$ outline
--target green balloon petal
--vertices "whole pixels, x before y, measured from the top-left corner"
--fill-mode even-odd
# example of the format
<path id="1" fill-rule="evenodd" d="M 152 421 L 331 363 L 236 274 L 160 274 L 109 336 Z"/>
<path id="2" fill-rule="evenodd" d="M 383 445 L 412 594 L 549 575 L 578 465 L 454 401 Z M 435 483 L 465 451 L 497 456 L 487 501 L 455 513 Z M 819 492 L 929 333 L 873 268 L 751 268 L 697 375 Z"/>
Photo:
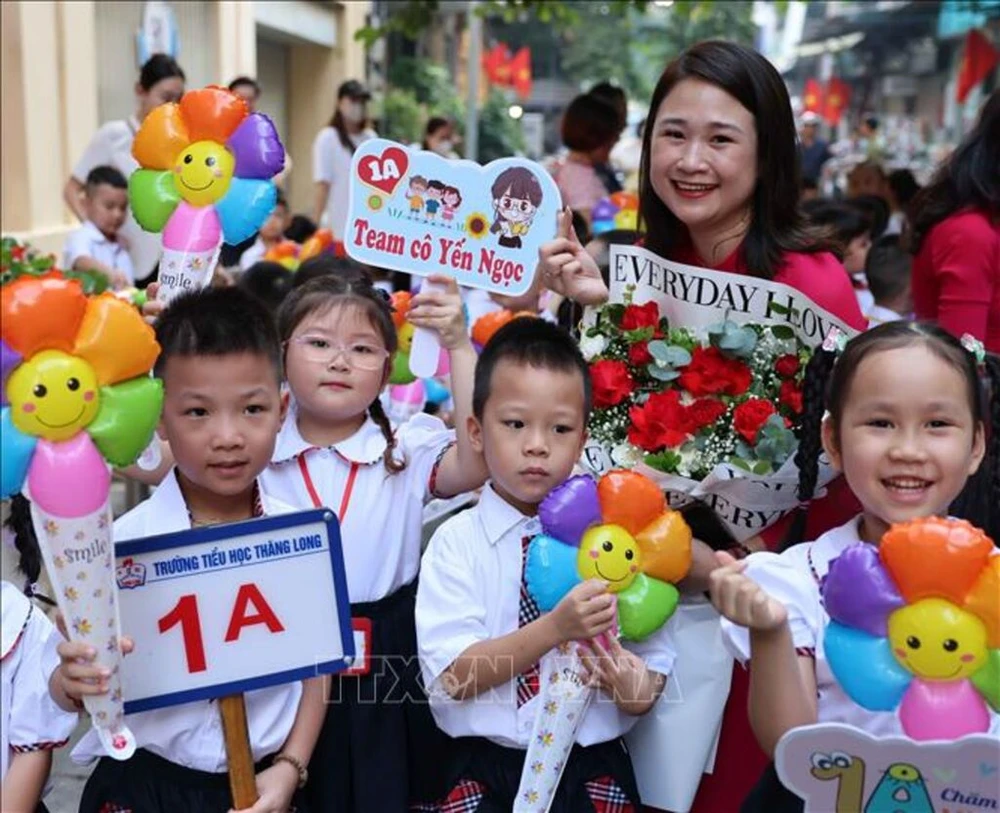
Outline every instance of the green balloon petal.
<path id="1" fill-rule="evenodd" d="M 161 232 L 180 200 L 173 178 L 173 173 L 166 171 L 139 169 L 132 173 L 129 179 L 129 201 L 132 212 L 139 225 L 148 232 Z"/>
<path id="2" fill-rule="evenodd" d="M 131 465 L 149 444 L 160 417 L 163 399 L 163 389 L 161 380 L 147 377 L 138 377 L 117 385 L 101 388 L 101 405 L 98 414 L 86 429 L 104 458 L 113 465 L 119 467 Z"/>
<path id="3" fill-rule="evenodd" d="M 634 641 L 643 640 L 661 627 L 674 612 L 679 600 L 679 592 L 673 585 L 639 573 L 628 588 L 617 595 L 619 628 L 624 639 Z"/>
<path id="4" fill-rule="evenodd" d="M 392 366 L 390 373 L 389 382 L 395 385 L 403 385 L 411 383 L 416 380 L 416 377 L 411 371 L 409 367 L 409 353 L 398 352 L 394 355 Z"/>
<path id="5" fill-rule="evenodd" d="M 1000 649 L 993 649 L 988 651 L 986 663 L 975 673 L 971 676 L 971 680 L 979 692 L 994 711 L 1000 712 Z"/>

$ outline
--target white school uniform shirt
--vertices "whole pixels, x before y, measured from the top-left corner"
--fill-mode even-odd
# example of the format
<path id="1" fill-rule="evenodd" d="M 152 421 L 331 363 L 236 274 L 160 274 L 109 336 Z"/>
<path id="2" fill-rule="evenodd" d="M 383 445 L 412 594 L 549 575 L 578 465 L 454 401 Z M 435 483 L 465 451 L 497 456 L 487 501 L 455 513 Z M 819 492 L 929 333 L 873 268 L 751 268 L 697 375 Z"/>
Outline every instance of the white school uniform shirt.
<path id="1" fill-rule="evenodd" d="M 316 507 L 301 467 L 304 459 L 310 482 L 321 505 L 331 508 L 339 517 L 349 596 L 352 603 L 379 601 L 415 579 L 420 563 L 423 504 L 431 496 L 432 476 L 445 450 L 455 442 L 455 434 L 437 418 L 421 413 L 401 424 L 395 431 L 397 459 L 406 461 L 406 467 L 398 474 L 390 474 L 382 462 L 387 443 L 378 425 L 369 417 L 356 433 L 331 447 L 315 448 L 301 436 L 297 424 L 297 410 L 293 398 L 280 433 L 271 463 L 260 477 L 267 492 L 300 509 Z"/>
<path id="2" fill-rule="evenodd" d="M 64 270 L 72 270 L 74 262 L 81 257 L 88 257 L 102 263 L 123 273 L 131 284 L 135 282 L 134 270 L 127 246 L 127 241 L 123 238 L 112 240 L 108 238 L 90 221 L 86 221 L 69 235 L 64 249 L 63 266 Z"/>
<path id="3" fill-rule="evenodd" d="M 263 259 L 267 249 L 262 239 L 258 236 L 254 243 L 244 251 L 239 260 L 239 267 L 241 271 L 245 271 L 257 262 Z"/>
<path id="4" fill-rule="evenodd" d="M 522 573 L 522 538 L 541 533 L 539 518 L 524 516 L 487 485 L 477 505 L 447 521 L 436 531 L 423 558 L 415 608 L 419 659 L 434 718 L 440 728 L 452 737 L 482 736 L 502 746 L 527 749 L 542 691 L 518 709 L 515 678 L 465 701 L 454 700 L 443 690 L 441 677 L 458 656 L 474 644 L 517 631 Z M 622 712 L 607 695 L 599 691 L 591 701 L 575 741 L 584 746 L 614 740 L 629 731 L 639 718 Z M 665 675 L 671 672 L 675 657 L 669 622 L 641 643 L 624 642 L 624 646 L 642 657 L 649 669 Z M 541 658 L 540 686 L 545 686 L 553 666 L 553 651 Z"/>
<path id="5" fill-rule="evenodd" d="M 202 700 L 126 715 L 125 721 L 135 736 L 137 745 L 178 765 L 206 772 L 221 773 L 227 769 L 226 750 L 219 707 L 217 701 Z M 278 751 L 283 747 L 296 718 L 302 694 L 302 684 L 298 681 L 244 693 L 250 742 L 254 763 Z M 114 538 L 116 542 L 191 529 L 190 516 L 173 469 L 149 498 L 114 522 Z M 72 751 L 72 760 L 83 765 L 106 754 L 92 727 Z M 259 492 L 265 515 L 292 513 L 293 508 L 271 497 L 260 484 Z"/>
<path id="6" fill-rule="evenodd" d="M 324 215 L 327 227 L 331 230 L 335 239 L 346 241 L 346 224 L 349 202 L 349 189 L 350 169 L 353 153 L 344 146 L 336 129 L 328 125 L 319 131 L 313 143 L 313 182 L 327 182 L 330 186 Z M 368 139 L 375 137 L 375 133 L 370 130 L 365 130 L 360 133 L 347 136 L 355 148 Z"/>
<path id="7" fill-rule="evenodd" d="M 85 184 L 88 173 L 97 166 L 109 165 L 120 171 L 127 178 L 140 167 L 131 152 L 133 142 L 140 125 L 135 115 L 127 119 L 107 122 L 98 129 L 72 171 L 72 175 L 80 184 Z M 137 225 L 130 208 L 119 235 L 126 242 L 131 259 L 134 273 L 141 279 L 153 271 L 161 255 L 161 235 L 146 232 Z"/>
<path id="8" fill-rule="evenodd" d="M 885 323 L 900 320 L 906 318 L 902 315 L 888 308 L 875 304 L 873 304 L 865 314 L 868 323 L 868 327 L 872 328 Z"/>
<path id="9" fill-rule="evenodd" d="M 56 705 L 49 693 L 48 679 L 60 662 L 56 649 L 61 637 L 47 617 L 13 584 L 4 580 L 0 585 L 0 604 L 2 608 L 2 635 L 0 639 L 0 684 L 2 688 L 2 705 L 0 709 L 0 779 L 5 776 L 13 753 L 55 749 L 66 744 L 78 721 L 78 714 L 65 712 Z"/>

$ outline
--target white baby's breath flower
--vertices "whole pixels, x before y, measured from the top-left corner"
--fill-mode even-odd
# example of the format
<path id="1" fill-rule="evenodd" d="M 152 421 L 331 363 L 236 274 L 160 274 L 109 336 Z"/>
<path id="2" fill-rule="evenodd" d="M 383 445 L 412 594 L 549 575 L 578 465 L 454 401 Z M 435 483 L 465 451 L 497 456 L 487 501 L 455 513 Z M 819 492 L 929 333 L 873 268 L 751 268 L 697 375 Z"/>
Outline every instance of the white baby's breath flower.
<path id="1" fill-rule="evenodd" d="M 697 468 L 701 458 L 701 454 L 696 448 L 694 443 L 690 442 L 684 444 L 677 450 L 681 458 L 677 468 L 677 473 L 682 476 L 686 477 L 690 477 L 692 472 Z"/>
<path id="2" fill-rule="evenodd" d="M 611 458 L 613 463 L 617 466 L 628 469 L 636 468 L 643 460 L 644 454 L 640 449 L 627 442 L 622 442 L 613 447 L 611 451 Z"/>
<path id="3" fill-rule="evenodd" d="M 579 345 L 582 354 L 585 360 L 590 361 L 602 353 L 607 346 L 607 339 L 601 334 L 590 336 L 585 336 L 581 337 Z"/>

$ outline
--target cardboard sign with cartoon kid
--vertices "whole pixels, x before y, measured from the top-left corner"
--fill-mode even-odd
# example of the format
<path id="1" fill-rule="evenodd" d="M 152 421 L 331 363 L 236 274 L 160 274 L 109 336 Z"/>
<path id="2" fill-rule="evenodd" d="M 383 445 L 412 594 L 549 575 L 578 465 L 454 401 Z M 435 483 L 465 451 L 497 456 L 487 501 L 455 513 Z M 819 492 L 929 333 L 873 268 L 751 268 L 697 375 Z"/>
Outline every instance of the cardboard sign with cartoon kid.
<path id="1" fill-rule="evenodd" d="M 780 740 L 775 753 L 775 766 L 782 784 L 805 800 L 805 813 L 963 813 L 978 810 L 997 810 L 1000 803 L 1000 740 L 989 734 L 972 734 L 953 741 L 914 741 L 901 736 L 876 738 L 859 729 L 836 723 L 826 723 L 793 729 Z"/>
<path id="2" fill-rule="evenodd" d="M 372 139 L 360 145 L 353 156 L 350 184 L 350 203 L 344 242 L 347 253 L 358 262 L 424 276 L 439 272 L 454 277 L 459 284 L 514 296 L 529 290 L 538 258 L 538 247 L 556 236 L 556 215 L 561 206 L 561 196 L 551 176 L 538 164 L 522 158 L 503 158 L 483 167 L 469 160 L 447 160 L 431 152 L 411 150 L 387 139 Z"/>

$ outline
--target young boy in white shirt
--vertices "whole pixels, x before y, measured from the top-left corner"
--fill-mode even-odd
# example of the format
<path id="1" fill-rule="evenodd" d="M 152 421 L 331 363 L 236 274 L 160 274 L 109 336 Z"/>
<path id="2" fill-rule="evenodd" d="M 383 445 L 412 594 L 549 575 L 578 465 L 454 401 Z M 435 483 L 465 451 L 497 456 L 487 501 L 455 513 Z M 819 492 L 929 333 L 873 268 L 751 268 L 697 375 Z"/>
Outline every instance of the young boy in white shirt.
<path id="1" fill-rule="evenodd" d="M 629 756 L 620 737 L 657 701 L 675 659 L 665 628 L 626 650 L 612 637 L 607 651 L 592 640 L 613 628 L 617 607 L 604 582 L 592 579 L 577 586 L 549 613 L 541 615 L 523 584 L 523 561 L 528 541 L 541 530 L 536 509 L 547 493 L 570 475 L 584 445 L 591 395 L 588 368 L 569 334 L 539 319 L 517 319 L 500 329 L 486 346 L 477 364 L 470 437 L 485 457 L 491 478 L 477 506 L 445 523 L 433 536 L 422 562 L 416 607 L 416 620 L 421 668 L 437 724 L 456 740 L 443 810 L 511 811 L 541 693 L 552 667 L 552 651 L 566 643 L 590 647 L 598 657 L 591 676 L 600 689 L 585 714 L 551 810 L 557 813 L 586 810 L 638 811 L 640 803 Z"/>
<path id="2" fill-rule="evenodd" d="M 128 213 L 127 180 L 118 170 L 110 166 L 98 166 L 91 170 L 86 179 L 84 204 L 87 220 L 68 237 L 64 252 L 63 269 L 74 271 L 97 271 L 106 276 L 112 288 L 120 290 L 131 286 L 135 279 L 127 241 L 119 234 Z"/>
<path id="3" fill-rule="evenodd" d="M 168 442 L 177 465 L 149 499 L 116 521 L 114 531 L 116 541 L 293 511 L 264 494 L 257 479 L 271 458 L 284 411 L 280 392 L 282 352 L 275 325 L 263 304 L 239 288 L 209 289 L 177 298 L 159 317 L 155 330 L 162 350 L 153 373 L 163 380 L 165 396 L 160 432 Z M 224 738 L 217 703 L 200 701 L 128 715 L 125 719 L 137 739 L 138 751 L 125 763 L 102 757 L 84 789 L 80 813 L 124 810 L 147 813 L 223 813 L 231 809 Z M 260 798 L 253 811 L 284 811 L 293 803 L 303 811 L 300 789 L 304 786 L 309 760 L 322 724 L 324 710 L 321 678 L 245 692 L 248 726 Z M 65 642 L 58 647 L 62 662 L 49 686 L 62 707 L 70 707 L 83 695 L 107 692 L 103 674 L 90 663 L 95 655 L 84 644 Z M 95 733 L 90 730 L 73 751 L 73 760 L 85 763 L 103 755 Z"/>
<path id="4" fill-rule="evenodd" d="M 887 322 L 910 318 L 913 308 L 911 288 L 912 256 L 901 247 L 899 235 L 888 235 L 877 240 L 870 249 L 866 259 L 865 272 L 869 290 L 873 298 L 873 303 L 865 313 L 870 328 Z"/>

